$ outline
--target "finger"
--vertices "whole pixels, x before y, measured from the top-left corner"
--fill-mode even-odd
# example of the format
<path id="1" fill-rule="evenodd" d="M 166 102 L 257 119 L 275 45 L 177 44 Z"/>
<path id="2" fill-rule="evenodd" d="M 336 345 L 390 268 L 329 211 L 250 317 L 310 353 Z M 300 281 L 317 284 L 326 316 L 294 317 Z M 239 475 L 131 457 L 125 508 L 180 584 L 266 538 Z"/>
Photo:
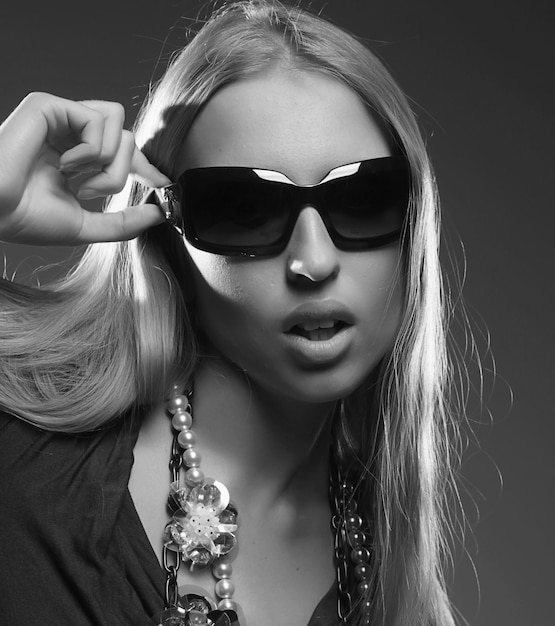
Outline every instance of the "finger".
<path id="1" fill-rule="evenodd" d="M 81 180 L 79 189 L 77 195 L 80 199 L 90 199 L 96 197 L 105 196 L 121 191 L 124 187 L 128 178 L 131 166 L 132 156 L 136 148 L 133 135 L 128 131 L 123 131 L 118 149 L 114 159 L 111 163 L 105 166 L 103 170 Z"/>
<path id="2" fill-rule="evenodd" d="M 49 126 L 47 117 L 43 113 L 43 108 L 51 96 L 49 94 L 33 93 L 27 96 L 11 114 L 0 127 L 0 142 L 2 146 L 2 153 L 10 158 L 2 158 L 2 166 L 1 171 L 2 179 L 6 181 L 12 181 L 12 185 L 19 180 L 20 186 L 24 186 L 47 137 Z"/>
<path id="3" fill-rule="evenodd" d="M 85 164 L 77 169 L 64 169 L 62 173 L 64 177 L 68 180 L 72 180 L 79 177 L 83 177 L 87 175 L 90 177 L 94 174 L 98 174 L 102 169 L 100 165 L 90 164 Z"/>
<path id="4" fill-rule="evenodd" d="M 131 172 L 137 180 L 147 187 L 163 187 L 173 183 L 172 181 L 158 170 L 155 166 L 150 163 L 145 155 L 136 147 L 132 157 L 131 168 Z"/>
<path id="5" fill-rule="evenodd" d="M 171 180 L 156 169 L 138 149 L 134 142 L 134 136 L 128 131 L 124 130 L 119 150 L 114 161 L 101 172 L 81 179 L 79 190 L 77 194 L 80 199 L 89 199 L 100 197 L 119 192 L 124 188 L 130 171 L 134 173 L 134 177 L 147 187 L 161 187 L 171 184 Z"/>
<path id="6" fill-rule="evenodd" d="M 90 243 L 99 242 L 122 241 L 131 239 L 149 228 L 165 221 L 160 209 L 152 203 L 128 207 L 121 211 L 110 213 L 97 213 L 85 211 L 82 226 L 75 243 Z"/>
<path id="7" fill-rule="evenodd" d="M 116 102 L 100 101 L 83 101 L 84 105 L 98 112 L 104 116 L 104 130 L 102 140 L 101 152 L 98 158 L 98 162 L 104 165 L 111 163 L 117 155 L 120 146 L 122 135 L 125 116 L 125 111 L 122 105 Z"/>
<path id="8" fill-rule="evenodd" d="M 71 148 L 62 154 L 60 158 L 60 169 L 77 169 L 80 164 L 87 164 L 93 162 L 97 162 L 101 154 L 104 134 L 105 118 L 101 113 L 82 104 L 68 101 L 65 110 L 67 126 L 79 137 L 80 143 Z"/>

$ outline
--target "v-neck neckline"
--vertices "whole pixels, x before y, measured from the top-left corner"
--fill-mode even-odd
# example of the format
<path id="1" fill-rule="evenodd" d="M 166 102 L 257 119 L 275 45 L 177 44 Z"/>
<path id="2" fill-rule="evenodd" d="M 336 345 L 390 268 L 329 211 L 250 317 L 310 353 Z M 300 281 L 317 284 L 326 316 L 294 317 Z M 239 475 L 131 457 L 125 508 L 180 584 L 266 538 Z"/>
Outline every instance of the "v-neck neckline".
<path id="1" fill-rule="evenodd" d="M 152 572 L 158 571 L 160 576 L 155 578 L 158 590 L 162 599 L 164 598 L 165 578 L 165 574 L 157 555 L 149 539 L 130 492 L 128 485 L 125 494 L 129 507 L 132 512 L 133 520 L 137 530 L 137 540 L 140 541 L 140 551 L 146 558 L 147 554 L 150 562 L 145 564 L 149 569 L 152 568 Z M 338 622 L 336 610 L 337 600 L 336 582 L 334 582 L 315 607 L 307 626 L 335 626 Z M 133 450 L 139 433 L 140 425 L 140 420 L 137 419 L 133 428 L 129 429 L 128 434 L 130 437 L 130 452 L 129 472 L 126 478 L 128 484 L 133 462 Z M 333 605 L 335 619 L 328 618 L 330 613 L 329 606 Z"/>

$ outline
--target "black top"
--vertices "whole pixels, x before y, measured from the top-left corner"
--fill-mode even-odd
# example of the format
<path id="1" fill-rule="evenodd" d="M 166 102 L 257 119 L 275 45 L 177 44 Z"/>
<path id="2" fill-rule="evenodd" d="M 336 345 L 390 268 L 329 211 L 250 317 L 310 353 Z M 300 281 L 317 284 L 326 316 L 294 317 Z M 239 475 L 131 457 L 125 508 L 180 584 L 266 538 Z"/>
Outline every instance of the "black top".
<path id="1" fill-rule="evenodd" d="M 17 418 L 0 411 L 0 625 L 5 626 L 21 626 L 31 624 L 54 626 L 144 626 L 150 617 L 163 608 L 165 576 L 143 528 L 127 487 L 133 460 L 133 450 L 138 434 L 138 422 L 124 417 L 110 428 L 89 434 L 72 435 L 43 431 Z M 326 595 L 315 610 L 308 626 L 334 626 L 337 622 L 335 586 Z"/>

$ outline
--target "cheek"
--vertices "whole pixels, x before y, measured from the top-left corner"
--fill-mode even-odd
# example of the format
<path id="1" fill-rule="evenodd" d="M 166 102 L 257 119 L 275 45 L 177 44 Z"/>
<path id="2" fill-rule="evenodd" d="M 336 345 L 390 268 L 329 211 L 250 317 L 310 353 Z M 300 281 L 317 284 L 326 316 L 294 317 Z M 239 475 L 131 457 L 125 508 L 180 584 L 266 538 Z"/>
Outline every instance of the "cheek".
<path id="1" fill-rule="evenodd" d="M 271 271 L 260 263 L 254 264 L 248 259 L 244 260 L 211 254 L 191 248 L 190 254 L 195 296 L 195 306 L 199 324 L 213 345 L 226 354 L 231 350 L 241 352 L 247 341 L 252 342 L 260 329 L 261 321 L 271 318 L 271 293 L 276 281 Z"/>
<path id="2" fill-rule="evenodd" d="M 220 297 L 224 299 L 236 298 L 240 299 L 242 295 L 241 284 L 237 280 L 232 268 L 232 263 L 228 257 L 208 253 L 193 248 L 189 248 L 189 254 L 194 282 L 195 292 L 198 300 L 202 300 L 211 295 L 215 298 Z"/>
<path id="3" fill-rule="evenodd" d="M 372 326 L 370 330 L 371 339 L 367 350 L 379 353 L 381 358 L 385 353 L 394 343 L 398 334 L 402 319 L 403 303 L 402 290 L 400 284 L 398 283 L 394 285 L 388 285 L 384 289 L 382 296 L 369 319 Z"/>
<path id="4" fill-rule="evenodd" d="M 378 314 L 396 316 L 401 306 L 403 295 L 401 276 L 401 259 L 398 250 L 393 248 L 373 252 L 369 251 L 353 258 L 351 265 L 344 263 L 348 274 L 352 282 L 351 288 L 360 300 L 365 300 L 373 316 Z"/>
<path id="5" fill-rule="evenodd" d="M 374 323 L 377 324 L 378 330 L 382 327 L 387 330 L 389 335 L 396 333 L 400 324 L 403 306 L 403 294 L 402 281 L 398 273 L 396 266 L 381 274 L 378 280 L 369 286 L 370 299 L 373 312 Z"/>
<path id="6" fill-rule="evenodd" d="M 384 250 L 377 254 L 369 254 L 364 258 L 358 259 L 351 269 L 351 276 L 353 277 L 352 292 L 357 294 L 357 310 L 361 312 L 362 328 L 364 339 L 359 346 L 360 351 L 369 354 L 372 361 L 378 361 L 395 341 L 401 322 L 403 311 L 404 292 L 400 272 L 400 260 L 399 253 L 395 250 Z"/>

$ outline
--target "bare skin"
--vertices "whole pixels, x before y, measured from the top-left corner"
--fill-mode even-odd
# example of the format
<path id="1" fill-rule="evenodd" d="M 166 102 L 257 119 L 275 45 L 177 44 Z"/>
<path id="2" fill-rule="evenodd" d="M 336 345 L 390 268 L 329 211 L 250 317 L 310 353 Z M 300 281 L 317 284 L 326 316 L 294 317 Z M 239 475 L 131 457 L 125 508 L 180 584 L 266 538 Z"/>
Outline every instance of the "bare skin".
<path id="1" fill-rule="evenodd" d="M 217 366 L 203 367 L 195 378 L 195 429 L 201 442 L 202 466 L 206 474 L 224 481 L 240 511 L 239 548 L 233 553 L 235 594 L 241 613 L 241 624 L 256 624 L 260 618 L 267 625 L 307 623 L 314 608 L 333 583 L 332 544 L 329 521 L 327 458 L 329 447 L 328 420 L 318 417 L 319 424 L 306 424 L 304 430 L 270 427 L 268 410 L 246 392 L 238 397 L 237 388 L 247 389 L 240 381 L 245 377 L 228 363 L 218 362 Z M 168 418 L 160 407 L 149 415 L 134 451 L 135 461 L 129 487 L 143 525 L 158 558 L 162 551 L 161 532 L 168 520 L 165 506 L 168 486 L 168 461 L 172 435 Z M 212 593 L 215 582 L 209 570 L 191 576 L 183 566 L 179 572 L 179 585 L 198 585 Z M 222 410 L 221 397 L 227 397 L 227 408 Z M 233 425 L 234 418 L 240 415 L 241 419 Z"/>

